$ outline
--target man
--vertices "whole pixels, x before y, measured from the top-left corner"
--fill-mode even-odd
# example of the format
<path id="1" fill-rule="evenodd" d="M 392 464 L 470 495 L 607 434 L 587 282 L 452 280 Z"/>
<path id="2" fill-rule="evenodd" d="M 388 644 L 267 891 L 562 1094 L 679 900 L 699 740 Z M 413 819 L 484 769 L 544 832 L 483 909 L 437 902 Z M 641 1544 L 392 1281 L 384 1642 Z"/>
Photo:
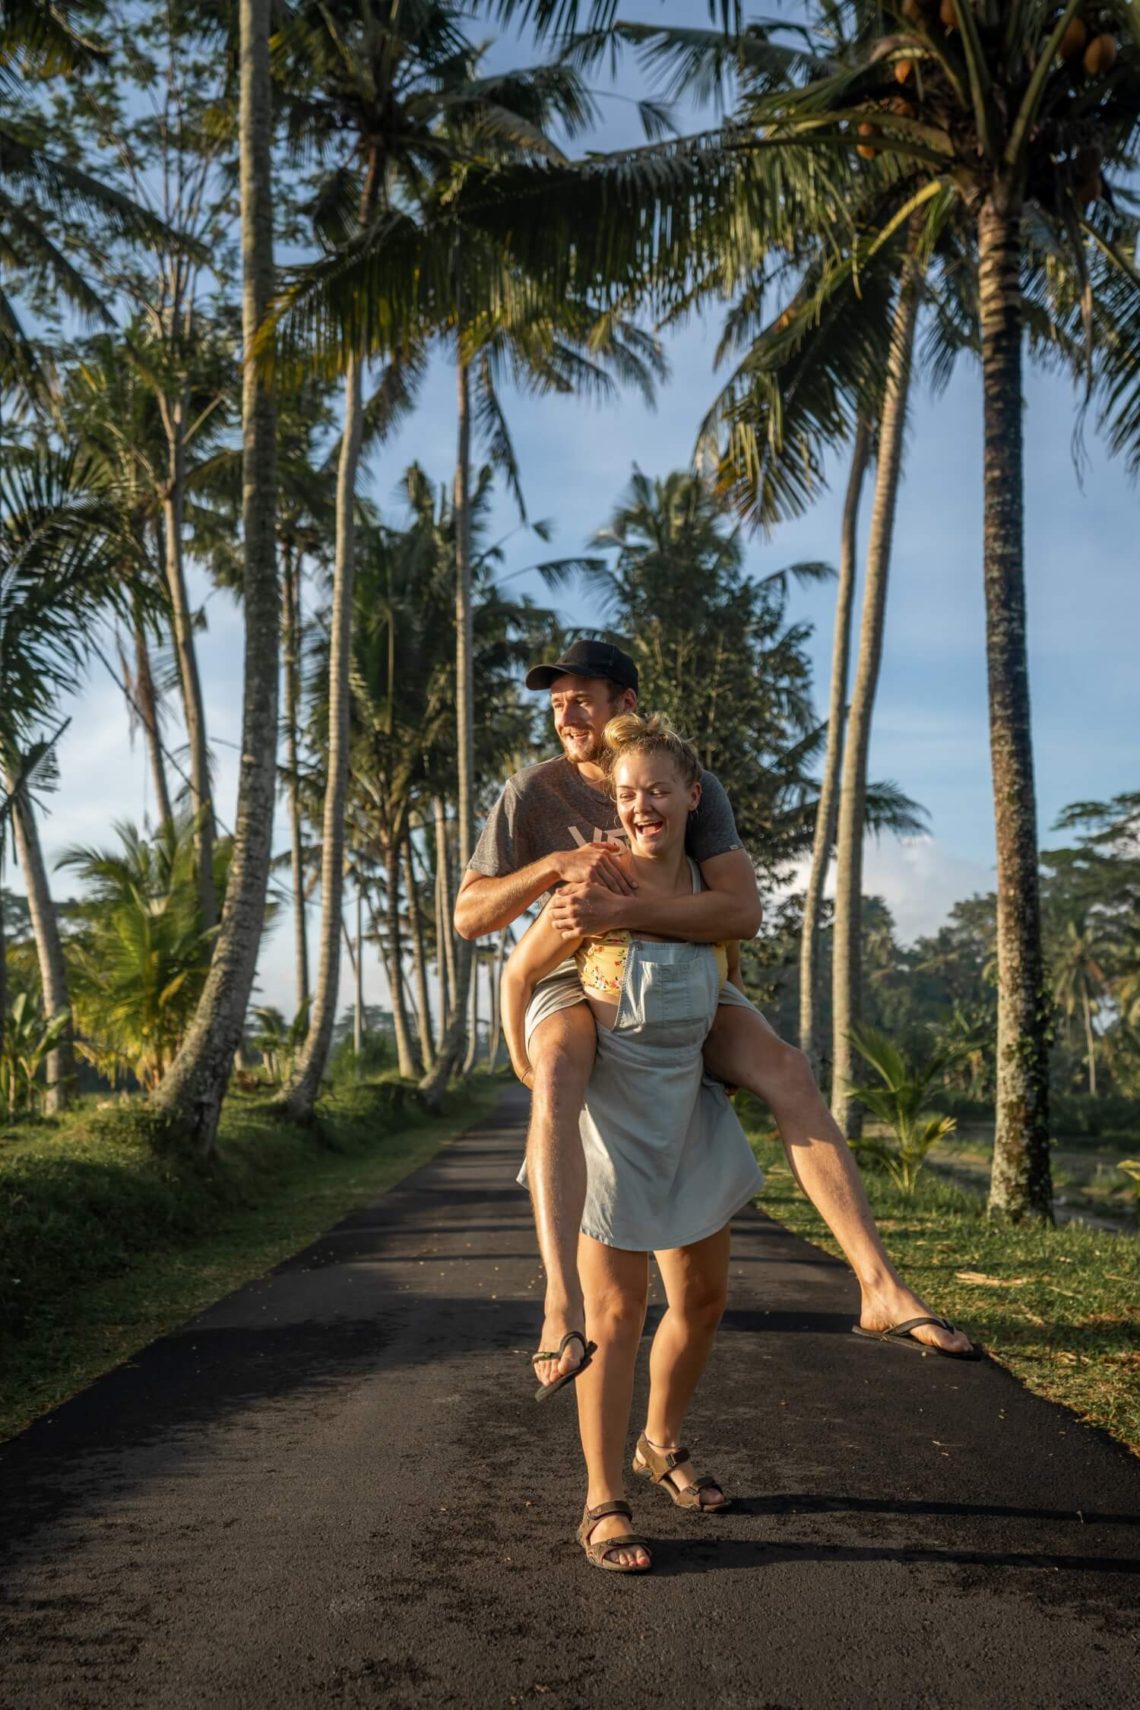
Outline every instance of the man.
<path id="1" fill-rule="evenodd" d="M 616 928 L 699 942 L 754 937 L 762 917 L 752 863 L 739 842 L 730 805 L 720 783 L 707 771 L 686 843 L 708 888 L 691 896 L 642 900 L 623 854 L 616 810 L 603 790 L 602 735 L 608 719 L 637 705 L 638 675 L 633 659 L 609 643 L 580 639 L 557 662 L 535 666 L 525 679 L 528 690 L 547 690 L 563 756 L 526 768 L 509 779 L 483 830 L 456 900 L 455 927 L 468 940 L 502 929 L 550 891 L 553 922 L 567 938 Z M 742 994 L 726 986 L 704 1053 L 708 1072 L 728 1085 L 746 1088 L 765 1101 L 775 1117 L 794 1175 L 838 1240 L 861 1286 L 860 1328 L 964 1358 L 972 1353 L 968 1337 L 937 1319 L 901 1280 L 882 1246 L 851 1151 L 828 1111 L 802 1052 L 786 1044 Z M 558 1349 L 567 1333 L 584 1327 L 575 1255 L 586 1184 L 578 1121 L 595 1053 L 595 1024 L 571 963 L 539 984 L 530 1012 L 532 1112 L 527 1144 L 527 1166 L 547 1284 L 540 1350 Z M 535 1363 L 540 1383 L 551 1384 L 575 1371 L 583 1356 L 582 1343 L 573 1339 L 559 1356 Z"/>

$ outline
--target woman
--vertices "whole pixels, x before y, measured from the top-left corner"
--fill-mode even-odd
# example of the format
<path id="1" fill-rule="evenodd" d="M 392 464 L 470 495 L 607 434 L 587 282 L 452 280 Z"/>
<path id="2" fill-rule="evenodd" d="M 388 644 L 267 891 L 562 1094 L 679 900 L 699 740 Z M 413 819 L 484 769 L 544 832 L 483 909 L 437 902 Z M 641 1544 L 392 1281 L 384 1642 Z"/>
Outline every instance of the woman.
<path id="1" fill-rule="evenodd" d="M 504 1028 L 514 1068 L 524 1082 L 530 1073 L 524 1015 L 536 982 L 572 955 L 598 1027 L 598 1052 L 580 1123 L 588 1181 L 578 1260 L 594 1357 L 578 1368 L 576 1392 L 589 1489 L 578 1538 L 591 1564 L 611 1571 L 642 1572 L 652 1566 L 648 1545 L 629 1531 L 631 1512 L 622 1495 L 622 1459 L 648 1291 L 648 1252 L 655 1253 L 668 1304 L 651 1349 L 649 1413 L 634 1456 L 634 1470 L 658 1483 L 678 1506 L 719 1513 L 729 1504 L 714 1478 L 696 1478 L 681 1437 L 683 1420 L 723 1314 L 728 1274 L 730 1217 L 756 1195 L 764 1180 L 722 1088 L 704 1080 L 701 1052 L 731 960 L 725 947 L 657 940 L 620 931 L 568 943 L 542 914 L 508 960 L 503 986 Z M 700 885 L 699 870 L 684 854 L 685 824 L 700 798 L 700 765 L 694 750 L 659 715 L 644 718 L 630 712 L 606 725 L 608 777 L 641 893 L 671 894 Z M 732 946 L 731 974 L 739 985 L 738 948 Z"/>

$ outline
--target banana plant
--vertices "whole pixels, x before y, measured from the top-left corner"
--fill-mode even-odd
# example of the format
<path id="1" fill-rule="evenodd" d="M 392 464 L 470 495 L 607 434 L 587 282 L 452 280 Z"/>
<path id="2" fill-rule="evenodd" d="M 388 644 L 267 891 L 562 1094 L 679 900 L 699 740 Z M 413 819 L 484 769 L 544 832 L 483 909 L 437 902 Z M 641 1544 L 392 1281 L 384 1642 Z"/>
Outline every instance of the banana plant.
<path id="1" fill-rule="evenodd" d="M 856 1094 L 867 1110 L 889 1130 L 891 1137 L 860 1138 L 852 1144 L 858 1158 L 886 1169 L 895 1187 L 906 1197 L 911 1199 L 930 1150 L 957 1130 L 956 1119 L 928 1110 L 931 1093 L 945 1082 L 946 1075 L 961 1054 L 960 1047 L 943 1048 L 924 1058 L 908 1055 L 882 1033 L 869 1027 L 852 1027 L 849 1037 L 853 1046 L 880 1078 L 876 1083 L 856 1087 Z"/>
<path id="2" fill-rule="evenodd" d="M 45 1020 L 38 1002 L 25 990 L 13 999 L 5 1018 L 0 1046 L 0 1100 L 9 1120 L 28 1112 L 38 1112 L 46 1090 L 41 1081 L 40 1072 L 47 1057 L 65 1033 L 70 1020 L 70 1011 L 63 1010 Z"/>

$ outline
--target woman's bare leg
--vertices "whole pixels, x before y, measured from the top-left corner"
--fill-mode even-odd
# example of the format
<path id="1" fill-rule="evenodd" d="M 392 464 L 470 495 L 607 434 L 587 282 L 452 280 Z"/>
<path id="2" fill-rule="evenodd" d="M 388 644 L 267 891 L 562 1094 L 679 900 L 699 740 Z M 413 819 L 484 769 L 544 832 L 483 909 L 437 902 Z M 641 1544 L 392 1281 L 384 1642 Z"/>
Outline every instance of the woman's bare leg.
<path id="1" fill-rule="evenodd" d="M 623 1468 L 632 1399 L 634 1367 L 644 1324 L 648 1290 L 648 1255 L 609 1247 L 583 1234 L 579 1241 L 578 1270 L 584 1293 L 587 1333 L 597 1347 L 591 1363 L 575 1381 L 580 1434 L 588 1478 L 587 1507 L 624 1498 Z M 591 1536 L 595 1542 L 630 1531 L 628 1522 L 620 1515 L 600 1519 Z M 623 1565 L 646 1565 L 647 1553 L 639 1547 L 614 1552 L 611 1559 Z"/>
<path id="2" fill-rule="evenodd" d="M 726 1227 L 695 1245 L 656 1253 L 656 1259 L 669 1304 L 652 1342 L 650 1361 L 651 1384 L 645 1431 L 652 1445 L 672 1449 L 682 1444 L 684 1421 L 692 1397 L 707 1362 L 725 1306 L 730 1252 L 730 1228 Z M 687 1460 L 669 1475 L 679 1490 L 691 1483 L 696 1475 Z M 716 1507 L 724 1494 L 715 1488 L 703 1492 L 703 1504 Z"/>

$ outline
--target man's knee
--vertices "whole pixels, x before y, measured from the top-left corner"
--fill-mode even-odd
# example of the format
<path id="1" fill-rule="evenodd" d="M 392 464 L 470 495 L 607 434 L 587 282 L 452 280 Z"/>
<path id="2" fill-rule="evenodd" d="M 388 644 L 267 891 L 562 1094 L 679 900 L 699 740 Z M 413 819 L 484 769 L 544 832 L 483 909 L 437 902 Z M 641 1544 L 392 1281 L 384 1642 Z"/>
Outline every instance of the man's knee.
<path id="1" fill-rule="evenodd" d="M 820 1096 L 808 1058 L 802 1050 L 782 1039 L 760 1014 L 734 1006 L 720 1006 L 706 1055 L 720 1076 L 755 1093 L 769 1103 Z"/>
<path id="2" fill-rule="evenodd" d="M 596 1051 L 596 1030 L 592 1012 L 584 1002 L 555 1013 L 539 1024 L 531 1038 L 529 1052 L 534 1075 L 533 1092 L 537 1098 L 563 1103 L 569 1100 L 580 1103 L 591 1072 Z"/>

